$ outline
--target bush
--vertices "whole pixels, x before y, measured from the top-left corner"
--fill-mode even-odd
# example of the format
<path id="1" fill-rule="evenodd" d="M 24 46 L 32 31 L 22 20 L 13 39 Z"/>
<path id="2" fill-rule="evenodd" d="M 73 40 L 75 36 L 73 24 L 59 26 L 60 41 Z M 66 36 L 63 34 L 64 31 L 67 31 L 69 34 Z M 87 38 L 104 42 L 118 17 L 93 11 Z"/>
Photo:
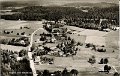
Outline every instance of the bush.
<path id="1" fill-rule="evenodd" d="M 104 68 L 104 72 L 110 73 L 109 72 L 111 69 L 111 67 L 107 65 L 105 65 Z"/>
<path id="2" fill-rule="evenodd" d="M 102 49 L 104 48 L 100 49 L 98 47 L 97 51 L 100 52 L 106 52 L 106 49 Z"/>
<path id="3" fill-rule="evenodd" d="M 9 42 L 9 40 L 7 39 L 2 39 L 1 41 L 0 39 L 0 43 L 3 44 L 8 44 Z"/>
<path id="4" fill-rule="evenodd" d="M 92 64 L 94 64 L 96 61 L 95 56 L 91 56 L 93 57 L 89 58 L 88 62 Z"/>
<path id="5" fill-rule="evenodd" d="M 92 44 L 88 43 L 86 44 L 86 48 L 92 47 Z"/>
<path id="6" fill-rule="evenodd" d="M 79 42 L 76 44 L 82 46 L 83 44 Z"/>
<path id="7" fill-rule="evenodd" d="M 104 59 L 104 64 L 107 64 L 109 62 L 107 58 Z"/>
<path id="8" fill-rule="evenodd" d="M 99 64 L 107 64 L 109 62 L 107 58 L 103 59 L 104 58 L 101 59 Z"/>
<path id="9" fill-rule="evenodd" d="M 27 51 L 25 50 L 20 50 L 19 55 L 21 57 L 27 55 Z"/>

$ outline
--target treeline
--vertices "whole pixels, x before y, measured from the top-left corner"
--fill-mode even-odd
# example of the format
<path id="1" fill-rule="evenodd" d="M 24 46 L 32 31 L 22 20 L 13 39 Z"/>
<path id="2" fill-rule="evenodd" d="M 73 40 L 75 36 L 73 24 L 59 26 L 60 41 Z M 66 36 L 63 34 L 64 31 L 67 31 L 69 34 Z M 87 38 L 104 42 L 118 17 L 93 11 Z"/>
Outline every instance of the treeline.
<path id="1" fill-rule="evenodd" d="M 2 15 L 1 18 L 11 20 L 11 19 L 14 20 L 19 20 L 17 19 L 26 20 L 39 20 L 43 19 L 50 20 L 58 21 L 59 19 L 66 18 L 72 18 L 76 19 L 80 18 L 85 19 L 101 19 L 105 18 L 103 19 L 115 20 L 117 25 L 119 22 L 118 23 L 119 19 L 119 6 L 110 7 L 106 8 L 92 8 L 86 9 L 89 11 L 87 12 L 83 12 L 82 9 L 71 7 L 51 7 L 35 6 L 30 6 L 32 7 L 27 7 L 20 9 L 12 10 L 12 12 L 20 12 L 12 15 Z"/>
<path id="2" fill-rule="evenodd" d="M 14 39 L 16 38 L 8 39 L 2 39 L 0 40 L 0 44 L 4 44 L 17 46 L 21 46 L 26 47 L 30 44 L 29 39 L 25 37 L 20 37 L 22 38 Z"/>
<path id="3" fill-rule="evenodd" d="M 59 71 L 50 72 L 49 70 L 39 71 L 38 69 L 37 72 L 38 76 L 78 76 L 78 72 L 79 74 L 78 70 L 74 69 L 73 69 L 70 71 L 69 72 L 66 68 L 62 71 L 57 70 Z"/>

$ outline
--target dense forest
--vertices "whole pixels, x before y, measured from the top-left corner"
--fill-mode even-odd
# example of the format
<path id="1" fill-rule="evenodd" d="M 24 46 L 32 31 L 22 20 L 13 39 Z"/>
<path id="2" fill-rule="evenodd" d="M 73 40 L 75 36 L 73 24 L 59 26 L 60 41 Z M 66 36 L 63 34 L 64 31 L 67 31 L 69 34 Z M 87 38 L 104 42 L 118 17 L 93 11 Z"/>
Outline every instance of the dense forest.
<path id="1" fill-rule="evenodd" d="M 88 10 L 88 12 L 81 11 L 83 10 L 83 8 L 67 7 L 60 7 L 54 6 L 56 7 L 39 6 L 29 6 L 31 7 L 26 7 L 19 9 L 12 10 L 12 12 L 17 12 L 16 14 L 8 15 L 2 15 L 1 17 L 2 19 L 13 20 L 20 20 L 18 19 L 25 20 L 39 20 L 43 19 L 50 20 L 59 21 L 57 20 L 65 18 L 68 19 L 66 18 L 71 19 L 69 18 L 76 19 L 108 19 L 109 21 L 114 20 L 115 20 L 116 24 L 120 23 L 118 22 L 119 20 L 119 6 L 108 7 L 104 8 L 95 7 L 91 8 L 84 8 L 84 10 Z"/>

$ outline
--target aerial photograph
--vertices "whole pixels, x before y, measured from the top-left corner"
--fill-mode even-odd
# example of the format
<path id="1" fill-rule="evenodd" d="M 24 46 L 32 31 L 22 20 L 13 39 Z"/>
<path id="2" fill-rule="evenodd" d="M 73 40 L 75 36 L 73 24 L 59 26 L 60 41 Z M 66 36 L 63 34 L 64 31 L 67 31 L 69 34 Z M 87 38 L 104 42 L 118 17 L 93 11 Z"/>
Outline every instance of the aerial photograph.
<path id="1" fill-rule="evenodd" d="M 120 49 L 119 44 L 120 46 L 119 32 L 120 28 L 119 23 L 119 12 L 120 6 L 119 0 L 0 0 L 0 54 L 0 59 L 1 65 L 0 66 L 1 76 L 120 76 Z"/>

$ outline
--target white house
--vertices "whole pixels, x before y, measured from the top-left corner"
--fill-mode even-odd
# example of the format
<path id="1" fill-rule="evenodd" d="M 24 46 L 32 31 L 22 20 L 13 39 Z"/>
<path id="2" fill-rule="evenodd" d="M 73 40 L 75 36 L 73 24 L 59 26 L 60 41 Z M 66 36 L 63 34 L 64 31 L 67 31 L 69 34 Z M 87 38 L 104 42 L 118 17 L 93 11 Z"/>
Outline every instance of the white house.
<path id="1" fill-rule="evenodd" d="M 16 59 L 18 60 L 16 61 L 23 60 L 23 57 L 17 57 Z"/>
<path id="2" fill-rule="evenodd" d="M 40 56 L 36 56 L 35 59 L 34 63 L 35 62 L 36 63 L 40 63 Z"/>

